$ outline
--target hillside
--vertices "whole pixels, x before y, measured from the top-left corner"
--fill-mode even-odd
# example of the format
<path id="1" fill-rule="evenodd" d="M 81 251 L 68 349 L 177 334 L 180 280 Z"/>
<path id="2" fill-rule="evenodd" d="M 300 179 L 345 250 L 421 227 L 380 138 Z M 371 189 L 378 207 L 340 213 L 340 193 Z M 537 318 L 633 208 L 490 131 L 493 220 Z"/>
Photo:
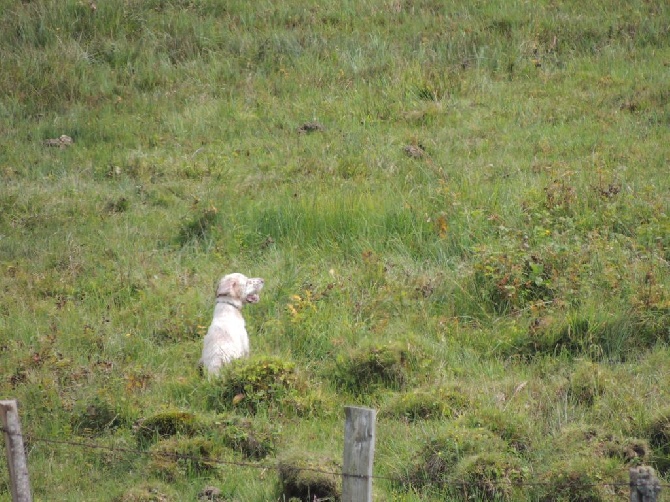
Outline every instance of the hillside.
<path id="1" fill-rule="evenodd" d="M 541 2 L 400 0 L 247 2 L 204 0 L 0 1 L 0 362 L 0 398 L 19 400 L 35 501 L 196 501 L 209 486 L 219 491 L 209 499 L 244 502 L 289 500 L 291 482 L 337 493 L 337 479 L 292 480 L 292 473 L 340 472 L 345 404 L 378 409 L 375 496 L 379 501 L 496 500 L 624 500 L 630 465 L 653 465 L 665 481 L 670 475 L 670 143 L 670 6 L 644 1 Z M 218 381 L 204 379 L 196 366 L 212 314 L 216 281 L 230 271 L 266 279 L 260 302 L 244 309 L 251 342 L 252 358 L 232 365 Z M 11 500 L 6 464 L 0 461 L 0 502 Z"/>

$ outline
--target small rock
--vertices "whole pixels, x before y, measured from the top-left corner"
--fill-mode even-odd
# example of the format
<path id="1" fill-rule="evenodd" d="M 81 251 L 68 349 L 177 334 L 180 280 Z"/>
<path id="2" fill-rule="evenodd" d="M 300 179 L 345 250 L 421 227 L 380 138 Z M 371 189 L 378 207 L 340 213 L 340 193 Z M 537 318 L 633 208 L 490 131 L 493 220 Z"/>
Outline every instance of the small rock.
<path id="1" fill-rule="evenodd" d="M 66 148 L 70 146 L 74 143 L 73 139 L 69 136 L 65 135 L 62 135 L 58 138 L 52 139 L 48 139 L 44 141 L 44 145 L 48 147 Z"/>
<path id="2" fill-rule="evenodd" d="M 323 125 L 316 121 L 307 122 L 298 128 L 298 132 L 301 134 L 310 133 L 318 131 L 321 132 L 325 130 Z"/>
<path id="3" fill-rule="evenodd" d="M 426 153 L 422 145 L 418 144 L 419 145 L 409 145 L 405 146 L 403 150 L 407 156 L 413 158 L 418 159 L 423 157 Z"/>
<path id="4" fill-rule="evenodd" d="M 203 501 L 217 501 L 221 500 L 221 491 L 219 488 L 212 486 L 207 486 L 198 494 L 198 500 Z"/>

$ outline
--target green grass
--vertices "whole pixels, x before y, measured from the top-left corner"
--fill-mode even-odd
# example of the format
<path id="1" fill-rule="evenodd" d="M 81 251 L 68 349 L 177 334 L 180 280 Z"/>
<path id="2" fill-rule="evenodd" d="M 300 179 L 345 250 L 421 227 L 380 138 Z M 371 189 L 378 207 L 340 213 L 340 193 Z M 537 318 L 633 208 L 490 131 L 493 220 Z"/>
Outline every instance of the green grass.
<path id="1" fill-rule="evenodd" d="M 379 500 L 571 500 L 581 484 L 627 482 L 629 465 L 651 464 L 667 479 L 668 454 L 664 446 L 669 382 L 664 368 L 670 361 L 670 171 L 667 132 L 670 121 L 670 10 L 659 2 L 456 2 L 370 0 L 329 4 L 300 0 L 281 2 L 101 1 L 93 11 L 87 1 L 0 2 L 0 362 L 0 397 L 19 399 L 24 432 L 36 438 L 142 449 L 142 455 L 39 441 L 30 442 L 29 463 L 35 500 L 186 500 L 213 484 L 227 500 L 282 500 L 280 472 L 235 466 L 235 462 L 274 466 L 299 457 L 316 467 L 342 461 L 344 405 L 359 404 L 380 409 L 375 470 L 375 492 Z M 211 314 L 214 283 L 232 270 L 267 279 L 261 302 L 245 310 L 254 358 L 217 383 L 204 380 L 195 368 Z M 138 447 L 137 425 L 167 412 L 194 416 L 198 426 Z M 255 433 L 273 440 L 265 459 L 246 458 L 239 444 Z M 164 451 L 198 452 L 225 462 L 217 465 L 165 461 Z M 601 484 L 588 491 L 589 500 L 614 500 L 623 494 Z M 43 141 L 66 134 L 75 140 L 69 148 L 48 148 Z M 10 500 L 6 469 L 0 462 L 0 501 Z M 418 159 L 404 155 L 404 146 L 421 144 L 426 154 Z M 299 127 L 316 120 L 324 129 L 301 134 Z M 238 403 L 238 384 L 246 377 L 251 385 Z M 288 380 L 267 367 L 294 370 Z"/>

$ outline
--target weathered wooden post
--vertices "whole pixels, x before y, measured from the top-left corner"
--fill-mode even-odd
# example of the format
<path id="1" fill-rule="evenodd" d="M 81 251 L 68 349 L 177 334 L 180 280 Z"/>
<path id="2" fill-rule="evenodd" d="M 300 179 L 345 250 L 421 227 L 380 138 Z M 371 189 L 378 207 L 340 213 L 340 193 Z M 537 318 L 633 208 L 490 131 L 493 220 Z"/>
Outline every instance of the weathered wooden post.
<path id="1" fill-rule="evenodd" d="M 17 402 L 14 400 L 0 401 L 0 416 L 4 433 L 10 480 L 13 502 L 31 502 L 32 500 L 25 452 L 18 412 Z"/>
<path id="2" fill-rule="evenodd" d="M 656 502 L 659 493 L 661 489 L 659 480 L 655 475 L 654 470 L 649 467 L 642 466 L 629 469 L 630 479 L 630 502 Z"/>
<path id="3" fill-rule="evenodd" d="M 372 409 L 350 406 L 345 408 L 345 433 L 343 467 L 342 502 L 372 502 L 372 476 L 375 442 L 375 429 L 376 411 Z"/>

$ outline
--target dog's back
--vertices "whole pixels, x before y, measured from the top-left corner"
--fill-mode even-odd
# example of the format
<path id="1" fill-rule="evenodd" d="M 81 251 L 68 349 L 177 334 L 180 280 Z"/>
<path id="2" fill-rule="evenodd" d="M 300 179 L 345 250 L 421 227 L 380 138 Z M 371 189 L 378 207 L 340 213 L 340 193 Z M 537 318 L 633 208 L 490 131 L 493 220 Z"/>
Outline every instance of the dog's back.
<path id="1" fill-rule="evenodd" d="M 259 278 L 250 279 L 240 273 L 235 273 L 223 277 L 218 285 L 213 320 L 204 339 L 204 345 L 200 363 L 209 375 L 217 375 L 221 367 L 234 359 L 249 356 L 249 341 L 244 319 L 241 313 L 242 306 L 248 303 L 256 303 L 259 298 L 259 293 L 265 282 Z"/>
<path id="2" fill-rule="evenodd" d="M 234 359 L 247 356 L 249 352 L 249 342 L 244 319 L 239 311 L 230 305 L 218 304 L 213 320 L 204 339 L 201 363 L 210 374 L 217 374 L 221 367 Z"/>

